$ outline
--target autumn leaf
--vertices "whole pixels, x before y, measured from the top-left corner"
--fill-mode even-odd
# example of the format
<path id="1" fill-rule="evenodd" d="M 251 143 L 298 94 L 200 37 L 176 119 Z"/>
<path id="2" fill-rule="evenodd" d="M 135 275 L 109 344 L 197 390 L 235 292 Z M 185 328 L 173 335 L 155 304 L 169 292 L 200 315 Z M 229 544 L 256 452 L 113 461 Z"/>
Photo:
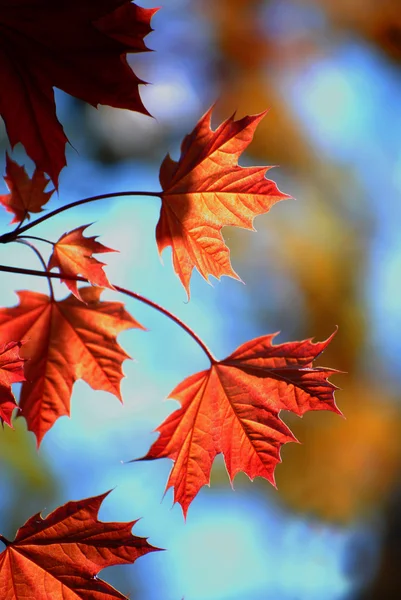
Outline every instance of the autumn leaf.
<path id="1" fill-rule="evenodd" d="M 27 359 L 25 373 L 27 381 L 23 384 L 19 403 L 22 415 L 27 421 L 28 429 L 36 434 L 38 446 L 45 434 L 59 417 L 70 414 L 70 400 L 73 383 L 78 379 L 84 379 L 93 389 L 108 391 L 121 400 L 120 383 L 123 376 L 121 366 L 123 361 L 129 357 L 116 342 L 117 333 L 132 328 L 144 328 L 126 312 L 122 303 L 100 301 L 101 288 L 84 287 L 80 291 L 84 304 L 71 295 L 59 302 L 45 295 L 28 291 L 17 292 L 21 302 L 18 306 L 0 309 L 0 335 L 27 340 L 21 351 L 23 357 Z"/>
<path id="2" fill-rule="evenodd" d="M 240 156 L 250 143 L 256 128 L 265 113 L 253 116 L 248 116 L 236 121 L 232 117 L 226 120 L 213 132 L 210 127 L 211 108 L 200 120 L 191 134 L 184 139 L 181 148 L 181 157 L 177 163 L 167 154 L 161 166 L 160 175 L 162 206 L 156 233 L 159 254 L 168 246 L 172 247 L 174 269 L 189 295 L 189 284 L 194 266 L 207 281 L 209 275 L 219 278 L 224 275 L 240 279 L 231 266 L 228 248 L 224 242 L 221 232 L 223 226 L 236 226 L 253 230 L 253 220 L 256 215 L 268 212 L 276 202 L 290 197 L 280 191 L 274 182 L 264 177 L 270 167 L 240 167 L 237 163 Z"/>
<path id="3" fill-rule="evenodd" d="M 14 217 L 11 223 L 17 223 L 30 218 L 30 213 L 40 213 L 43 209 L 43 205 L 47 203 L 55 189 L 45 192 L 45 189 L 50 181 L 42 171 L 36 169 L 31 179 L 27 173 L 24 167 L 19 165 L 6 154 L 6 174 L 4 178 L 10 191 L 9 194 L 0 195 L 0 203 L 5 207 L 7 211 L 13 213 Z"/>
<path id="4" fill-rule="evenodd" d="M 20 355 L 21 342 L 10 342 L 3 345 L 2 349 L 0 349 L 0 417 L 1 421 L 7 423 L 11 428 L 11 418 L 13 411 L 17 406 L 14 396 L 11 390 L 11 384 L 25 381 L 24 370 L 24 361 Z"/>
<path id="5" fill-rule="evenodd" d="M 182 404 L 181 408 L 170 415 L 158 429 L 160 435 L 145 457 L 139 460 L 151 460 L 166 457 L 173 459 L 174 463 L 166 488 L 174 487 L 174 501 L 180 503 L 185 516 L 190 504 L 202 486 L 209 484 L 211 468 L 216 454 L 223 453 L 230 480 L 240 471 L 245 472 L 251 480 L 257 476 L 264 477 L 275 486 L 274 469 L 280 458 L 280 449 L 283 444 L 297 440 L 279 416 L 280 410 L 289 410 L 300 416 L 310 410 L 329 410 L 341 414 L 335 403 L 334 396 L 335 386 L 327 378 L 337 370 L 312 366 L 313 361 L 326 349 L 334 334 L 322 342 L 314 343 L 310 340 L 273 345 L 274 334 L 260 337 L 245 343 L 226 359 L 212 364 L 211 368 L 188 377 L 173 390 L 169 396 Z"/>
<path id="6" fill-rule="evenodd" d="M 127 62 L 126 53 L 147 51 L 143 38 L 151 31 L 150 20 L 156 9 L 146 9 L 138 7 L 129 0 L 83 0 L 76 2 L 41 0 L 2 2 L 0 21 L 1 40 L 0 47 L 0 75 L 3 90 L 0 94 L 0 113 L 4 120 L 11 146 L 21 142 L 39 170 L 48 173 L 56 186 L 60 172 L 65 164 L 65 145 L 67 138 L 57 118 L 53 88 L 56 87 L 94 106 L 104 104 L 148 114 L 140 98 L 138 84 L 142 82 L 133 72 Z"/>
<path id="7" fill-rule="evenodd" d="M 6 548 L 0 556 L 0 587 L 1 597 L 5 600 L 27 600 L 33 598 L 37 600 L 117 600 L 127 600 L 125 596 L 97 576 L 100 570 L 112 565 L 132 563 L 139 557 L 159 549 L 149 544 L 145 538 L 135 536 L 130 532 L 136 521 L 124 523 L 102 522 L 98 520 L 98 511 L 108 493 L 78 501 L 69 502 L 55 510 L 43 519 L 40 514 L 33 515 L 19 530 L 13 543 L 5 540 Z"/>
<path id="8" fill-rule="evenodd" d="M 96 241 L 96 235 L 88 238 L 83 235 L 83 231 L 90 225 L 84 225 L 64 234 L 55 245 L 48 264 L 49 271 L 53 268 L 59 268 L 61 274 L 72 276 L 82 275 L 91 283 L 98 286 L 114 288 L 109 282 L 103 270 L 104 264 L 91 256 L 96 253 L 115 252 L 115 250 L 111 249 Z M 76 281 L 68 279 L 62 279 L 72 293 L 80 300 L 82 300 Z"/>

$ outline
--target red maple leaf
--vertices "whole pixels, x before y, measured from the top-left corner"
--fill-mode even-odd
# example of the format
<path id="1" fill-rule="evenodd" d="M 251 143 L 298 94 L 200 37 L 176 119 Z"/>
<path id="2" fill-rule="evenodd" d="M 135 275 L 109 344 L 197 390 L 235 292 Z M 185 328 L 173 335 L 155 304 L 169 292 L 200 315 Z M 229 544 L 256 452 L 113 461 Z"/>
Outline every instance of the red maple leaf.
<path id="1" fill-rule="evenodd" d="M 27 381 L 23 384 L 19 403 L 22 416 L 26 418 L 29 430 L 34 431 L 39 445 L 45 434 L 59 417 L 70 414 L 70 399 L 73 383 L 78 379 L 84 379 L 93 389 L 108 391 L 121 400 L 120 383 L 123 376 L 121 366 L 123 361 L 129 357 L 116 342 L 117 333 L 132 328 L 144 328 L 124 310 L 123 303 L 99 301 L 102 288 L 83 287 L 80 291 L 84 304 L 71 295 L 61 301 L 56 301 L 43 294 L 27 291 L 18 292 L 20 306 L 0 309 L 0 335 L 27 340 L 20 353 L 27 359 L 25 371 Z"/>
<path id="2" fill-rule="evenodd" d="M 59 268 L 61 274 L 72 276 L 82 275 L 91 283 L 98 286 L 114 288 L 109 282 L 103 270 L 104 264 L 91 256 L 95 253 L 115 252 L 115 250 L 111 249 L 96 241 L 96 235 L 89 238 L 83 236 L 83 231 L 90 225 L 83 225 L 63 235 L 54 246 L 53 252 L 49 260 L 48 269 Z M 68 279 L 61 279 L 79 300 L 82 300 L 76 281 Z"/>
<path id="3" fill-rule="evenodd" d="M 40 213 L 43 209 L 43 205 L 47 203 L 54 191 L 54 189 L 47 192 L 44 191 L 50 181 L 43 172 L 36 169 L 31 179 L 27 173 L 24 167 L 19 165 L 6 154 L 6 174 L 4 178 L 10 191 L 9 194 L 0 195 L 0 203 L 5 207 L 7 211 L 13 213 L 14 217 L 11 223 L 21 222 L 26 218 L 30 218 L 30 213 Z"/>
<path id="4" fill-rule="evenodd" d="M 168 246 L 172 247 L 174 269 L 189 295 L 189 283 L 194 266 L 206 280 L 210 274 L 217 278 L 226 275 L 239 279 L 231 266 L 228 248 L 224 242 L 221 232 L 223 226 L 236 226 L 252 230 L 254 216 L 267 212 L 277 202 L 290 197 L 279 190 L 274 182 L 264 177 L 270 167 L 240 167 L 237 162 L 241 154 L 251 142 L 255 129 L 265 113 L 245 117 L 237 121 L 231 116 L 214 131 L 210 129 L 211 108 L 200 120 L 191 134 L 186 136 L 181 147 L 181 157 L 177 163 L 167 154 L 161 166 L 160 175 L 162 206 L 156 233 L 159 254 Z"/>
<path id="5" fill-rule="evenodd" d="M 25 381 L 24 370 L 24 361 L 20 355 L 21 342 L 9 342 L 0 349 L 0 420 L 7 423 L 11 427 L 11 418 L 13 411 L 17 406 L 14 396 L 11 390 L 11 384 Z"/>
<path id="6" fill-rule="evenodd" d="M 56 87 L 94 106 L 101 104 L 132 110 L 148 114 L 140 98 L 138 86 L 141 81 L 133 72 L 127 63 L 126 54 L 130 52 L 142 52 L 147 50 L 143 39 L 151 31 L 150 20 L 156 9 L 142 9 L 128 0 L 82 0 L 75 2 L 64 0 L 13 0 L 13 2 L 2 2 L 0 18 L 0 78 L 2 82 L 2 91 L 0 95 L 0 113 L 4 120 L 11 145 L 21 142 L 38 168 L 49 174 L 56 186 L 59 174 L 65 163 L 65 144 L 67 140 L 62 127 L 57 118 L 53 88 Z"/>
<path id="7" fill-rule="evenodd" d="M 14 542 L 9 542 L 2 538 L 7 548 L 0 554 L 0 595 L 5 600 L 65 600 L 69 599 L 92 600 L 128 600 L 125 596 L 107 583 L 96 577 L 100 570 L 112 565 L 132 563 L 139 557 L 159 549 L 150 545 L 146 539 L 132 535 L 131 530 L 137 521 L 124 523 L 102 522 L 97 519 L 98 511 L 108 493 L 75 502 L 69 502 L 55 510 L 43 519 L 39 513 L 30 518 L 18 531 Z"/>
<path id="8" fill-rule="evenodd" d="M 280 410 L 289 410 L 300 416 L 307 411 L 318 410 L 329 410 L 341 414 L 335 403 L 334 396 L 336 386 L 326 379 L 336 370 L 322 367 L 312 367 L 312 363 L 330 342 L 334 334 L 324 342 L 314 343 L 310 340 L 273 345 L 274 334 L 260 337 L 245 343 L 226 359 L 212 364 L 211 368 L 188 377 L 173 390 L 168 397 L 179 401 L 182 407 L 170 415 L 158 429 L 161 434 L 142 461 L 168 457 L 174 460 L 174 464 L 166 488 L 174 487 L 174 501 L 180 503 L 185 516 L 191 502 L 203 485 L 209 484 L 211 467 L 217 453 L 223 453 L 230 480 L 241 470 L 252 479 L 256 476 L 264 477 L 274 485 L 274 468 L 280 460 L 280 449 L 283 444 L 297 440 L 279 416 Z"/>

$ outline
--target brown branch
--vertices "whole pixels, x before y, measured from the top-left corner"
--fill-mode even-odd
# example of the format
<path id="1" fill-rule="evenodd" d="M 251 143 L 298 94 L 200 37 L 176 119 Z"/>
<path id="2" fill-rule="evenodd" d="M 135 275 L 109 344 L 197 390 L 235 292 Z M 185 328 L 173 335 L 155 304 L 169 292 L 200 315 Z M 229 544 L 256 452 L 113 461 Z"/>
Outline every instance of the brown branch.
<path id="1" fill-rule="evenodd" d="M 219 362 L 217 360 L 207 346 L 195 332 L 175 315 L 168 310 L 149 299 L 137 293 L 128 290 L 117 285 L 113 285 L 114 289 L 119 292 L 139 301 L 147 305 L 168 317 L 168 318 L 174 322 L 190 335 L 194 340 L 202 349 L 212 364 Z M 28 275 L 51 278 L 62 279 L 66 279 L 74 281 L 79 281 L 89 283 L 87 279 L 77 276 L 77 277 L 64 274 L 56 273 L 45 271 L 44 272 L 26 268 L 12 267 L 0 265 L 0 272 L 4 272 Z"/>

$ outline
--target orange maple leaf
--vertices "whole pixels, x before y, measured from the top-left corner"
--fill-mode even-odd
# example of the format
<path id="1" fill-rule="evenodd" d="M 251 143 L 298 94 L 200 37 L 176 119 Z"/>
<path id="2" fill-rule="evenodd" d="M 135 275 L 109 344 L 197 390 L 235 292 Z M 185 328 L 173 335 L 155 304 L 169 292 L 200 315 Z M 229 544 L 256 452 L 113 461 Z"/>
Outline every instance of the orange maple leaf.
<path id="1" fill-rule="evenodd" d="M 186 136 L 181 147 L 181 156 L 178 163 L 166 155 L 160 170 L 160 182 L 163 190 L 160 218 L 156 228 L 156 238 L 160 255 L 167 246 L 172 246 L 174 268 L 189 296 L 189 283 L 194 266 L 207 281 L 209 274 L 219 279 L 223 274 L 239 279 L 231 266 L 229 252 L 221 234 L 221 227 L 231 225 L 253 230 L 253 220 L 255 216 L 267 212 L 277 202 L 291 197 L 280 191 L 274 182 L 264 177 L 270 167 L 240 167 L 237 162 L 241 154 L 251 142 L 256 127 L 266 113 L 245 117 L 237 121 L 231 116 L 214 131 L 210 129 L 211 108 L 200 120 L 191 134 Z"/>
<path id="2" fill-rule="evenodd" d="M 27 340 L 21 351 L 23 357 L 27 359 L 25 373 L 27 381 L 23 384 L 20 399 L 21 415 L 27 420 L 28 428 L 36 434 L 38 446 L 45 434 L 59 417 L 70 414 L 70 399 L 73 383 L 82 377 L 93 389 L 108 391 L 121 400 L 120 383 L 123 376 L 121 366 L 123 361 L 129 357 L 115 341 L 119 332 L 135 327 L 144 328 L 126 312 L 122 303 L 100 301 L 101 288 L 84 287 L 80 291 L 84 304 L 71 295 L 61 301 L 56 301 L 43 294 L 26 291 L 18 292 L 21 305 L 0 309 L 0 335 Z"/>
<path id="3" fill-rule="evenodd" d="M 11 384 L 25 381 L 24 370 L 24 361 L 20 354 L 21 342 L 9 342 L 0 349 L 0 417 L 1 421 L 7 423 L 11 428 L 11 418 L 13 411 L 17 406 L 14 396 L 11 390 Z"/>
<path id="4" fill-rule="evenodd" d="M 6 154 L 6 174 L 4 178 L 10 191 L 9 194 L 0 195 L 0 203 L 5 207 L 7 211 L 13 213 L 14 217 L 11 223 L 21 222 L 26 218 L 30 218 L 30 213 L 37 213 L 42 212 L 44 204 L 48 202 L 55 189 L 46 192 L 44 191 L 50 181 L 43 172 L 36 169 L 31 179 L 27 173 L 24 167 L 19 165 Z"/>
<path id="5" fill-rule="evenodd" d="M 103 270 L 104 263 L 103 263 L 92 257 L 94 253 L 117 252 L 96 241 L 96 235 L 89 238 L 83 236 L 83 231 L 91 225 L 83 225 L 63 235 L 54 246 L 53 252 L 49 260 L 48 269 L 59 268 L 61 274 L 72 276 L 82 275 L 91 283 L 98 286 L 113 288 Z M 68 279 L 60 279 L 78 299 L 82 300 L 76 281 Z"/>
<path id="6" fill-rule="evenodd" d="M 334 392 L 337 387 L 326 379 L 337 370 L 321 367 L 312 367 L 312 363 L 330 342 L 334 334 L 323 342 L 313 343 L 310 339 L 273 346 L 272 342 L 276 334 L 259 337 L 245 343 L 226 359 L 213 363 L 211 368 L 188 377 L 173 390 L 168 397 L 179 401 L 182 407 L 170 415 L 158 429 L 160 436 L 141 460 L 151 460 L 166 457 L 173 459 L 174 463 L 166 489 L 174 486 L 174 502 L 180 502 L 185 516 L 190 504 L 202 486 L 209 483 L 212 464 L 217 454 L 223 453 L 231 483 L 238 471 L 243 471 L 252 479 L 256 476 L 264 477 L 274 485 L 274 468 L 280 460 L 280 449 L 283 444 L 297 440 L 279 416 L 280 410 L 289 410 L 300 416 L 307 411 L 318 410 L 329 410 L 341 414 L 335 403 Z"/>
<path id="7" fill-rule="evenodd" d="M 135 536 L 130 532 L 136 521 L 124 523 L 102 522 L 98 520 L 98 511 L 108 493 L 78 501 L 71 501 L 55 510 L 43 519 L 40 514 L 33 515 L 18 531 L 14 542 L 9 542 L 2 538 L 7 548 L 0 554 L 0 595 L 5 600 L 65 600 L 69 599 L 92 600 L 127 600 L 127 598 L 103 580 L 97 578 L 98 572 L 104 568 L 112 565 L 132 563 L 139 557 L 159 549 L 149 544 L 145 538 Z"/>

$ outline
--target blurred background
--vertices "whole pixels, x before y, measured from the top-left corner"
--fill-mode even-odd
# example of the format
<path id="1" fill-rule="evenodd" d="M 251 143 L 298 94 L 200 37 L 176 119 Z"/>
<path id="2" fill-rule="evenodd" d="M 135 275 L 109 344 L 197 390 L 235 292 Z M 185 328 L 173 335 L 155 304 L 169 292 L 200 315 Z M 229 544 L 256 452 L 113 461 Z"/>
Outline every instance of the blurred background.
<path id="1" fill-rule="evenodd" d="M 1 488 L 0 531 L 9 538 L 32 513 L 43 510 L 45 514 L 60 504 L 115 488 L 102 507 L 101 519 L 122 521 L 143 517 L 133 531 L 169 551 L 144 557 L 132 566 L 109 568 L 100 575 L 134 600 L 248 600 L 394 599 L 401 597 L 401 561 L 400 310 L 401 241 L 400 229 L 401 149 L 401 1 L 395 0 L 171 0 L 153 17 L 154 32 L 146 40 L 156 52 L 130 57 L 136 72 L 152 84 L 142 88 L 143 102 L 156 119 L 104 107 L 96 110 L 57 91 L 59 117 L 74 148 L 68 148 L 68 168 L 62 173 L 59 195 L 52 198 L 53 207 L 93 194 L 123 190 L 158 190 L 158 166 L 168 150 L 177 159 L 181 139 L 215 100 L 214 125 L 237 110 L 238 117 L 270 108 L 241 164 L 280 165 L 269 174 L 298 201 L 283 201 L 255 222 L 258 234 L 226 227 L 223 234 L 231 249 L 233 266 L 247 285 L 226 278 L 210 286 L 194 273 L 190 304 L 172 268 L 170 250 L 159 260 L 153 235 L 160 207 L 157 198 L 116 199 L 80 207 L 40 226 L 35 234 L 57 241 L 61 234 L 82 224 L 95 222 L 88 233 L 121 253 L 103 257 L 109 279 L 160 302 L 194 328 L 220 359 L 254 336 L 281 330 L 279 342 L 313 336 L 322 341 L 338 326 L 338 334 L 318 363 L 347 372 L 332 379 L 343 388 L 336 399 L 347 420 L 330 413 L 308 413 L 302 420 L 283 414 L 301 444 L 288 444 L 282 451 L 283 462 L 276 470 L 278 491 L 260 478 L 253 483 L 240 473 L 232 492 L 221 456 L 214 463 L 211 488 L 203 488 L 190 508 L 186 525 L 170 491 L 161 501 L 171 462 L 126 463 L 145 454 L 156 435 L 152 430 L 178 406 L 174 401 L 162 402 L 174 386 L 186 376 L 208 366 L 201 351 L 187 335 L 162 316 L 135 302 L 127 302 L 128 311 L 150 330 L 123 333 L 118 340 L 135 360 L 124 363 L 123 406 L 106 393 L 95 392 L 82 382 L 76 383 L 72 399 L 72 419 L 61 418 L 46 436 L 38 454 L 22 419 L 17 421 L 15 432 L 5 428 L 0 435 Z M 14 306 L 16 288 L 47 292 L 47 281 L 2 273 L 1 305 Z M 39 268 L 27 247 L 0 247 L 1 263 Z M 6 230 L 10 218 L 5 211 L 0 216 L 2 232 Z M 60 299 L 67 290 L 55 284 Z M 152 7 L 154 2 L 141 0 L 141 6 Z M 13 155 L 29 165 L 18 150 Z M 102 297 L 117 299 L 109 290 Z"/>

